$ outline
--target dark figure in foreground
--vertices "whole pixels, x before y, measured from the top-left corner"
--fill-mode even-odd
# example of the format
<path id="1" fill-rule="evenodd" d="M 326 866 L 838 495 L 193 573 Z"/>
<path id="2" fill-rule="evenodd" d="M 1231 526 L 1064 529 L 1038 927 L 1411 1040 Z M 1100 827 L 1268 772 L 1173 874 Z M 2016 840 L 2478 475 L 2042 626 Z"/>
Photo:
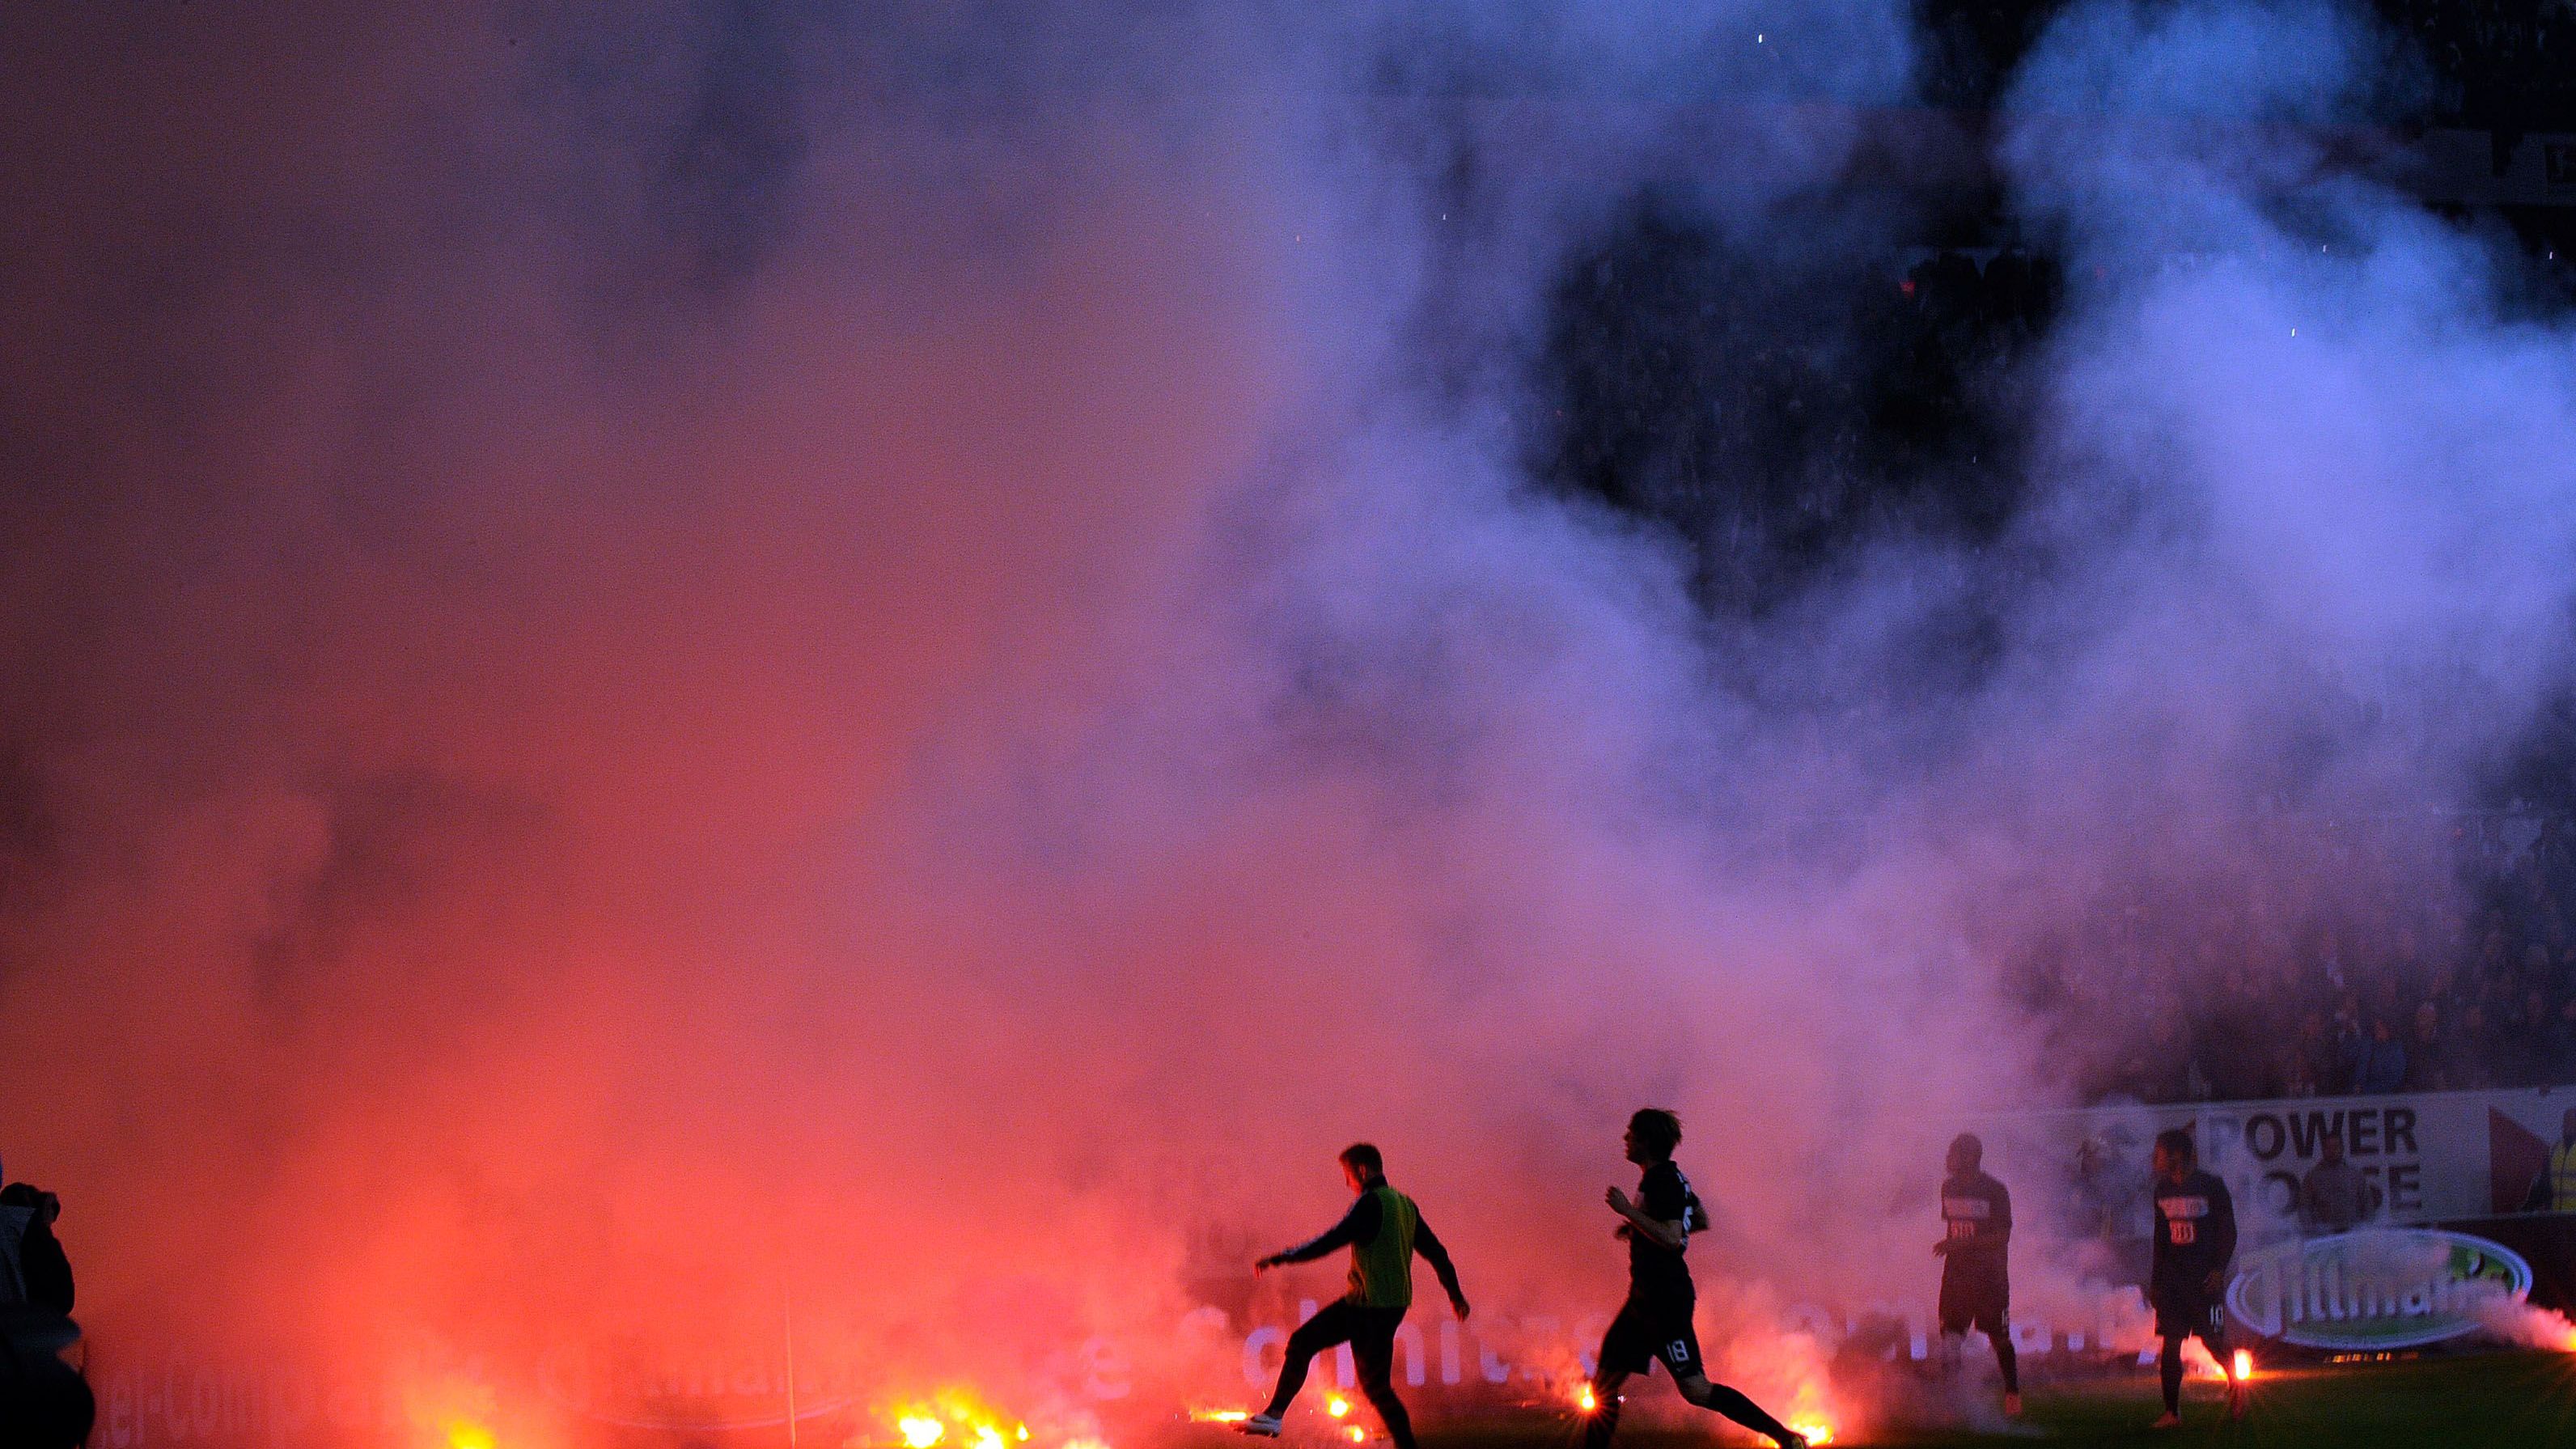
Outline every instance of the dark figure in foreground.
<path id="1" fill-rule="evenodd" d="M 1675 1115 L 1650 1107 L 1633 1114 L 1624 1139 L 1626 1160 L 1643 1168 L 1636 1201 L 1614 1186 L 1604 1195 L 1608 1205 L 1623 1221 L 1616 1234 L 1629 1245 L 1631 1280 L 1629 1296 L 1606 1333 L 1599 1352 L 1592 1408 L 1585 1432 L 1585 1449 L 1605 1449 L 1616 1429 L 1625 1380 L 1661 1360 L 1687 1402 L 1718 1413 L 1784 1446 L 1805 1449 L 1806 1441 L 1731 1387 L 1712 1383 L 1705 1374 L 1694 1326 L 1695 1290 L 1684 1255 L 1689 1233 L 1706 1226 L 1705 1210 L 1671 1157 L 1682 1133 Z"/>
<path id="2" fill-rule="evenodd" d="M 2149 1294 L 2162 1344 L 2160 1367 L 2164 1411 L 2155 1428 L 2178 1426 L 2182 1370 L 2181 1345 L 2185 1338 L 2197 1336 L 2222 1365 L 2227 1365 L 2225 1287 L 2238 1235 L 2231 1197 L 2222 1180 L 2197 1168 L 2195 1143 L 2188 1130 L 2171 1129 L 2157 1135 L 2151 1160 L 2155 1178 L 2155 1232 Z M 2244 1410 L 2244 1384 L 2230 1371 L 2228 1417 L 2237 1418 Z"/>
<path id="3" fill-rule="evenodd" d="M 2011 1196 L 1999 1181 L 1982 1171 L 1982 1142 L 1975 1134 L 1961 1133 L 1948 1148 L 1940 1202 L 1946 1235 L 1933 1248 L 1944 1261 L 1938 1308 L 1946 1364 L 1957 1365 L 1966 1334 L 1972 1327 L 1988 1336 L 2001 1373 L 2005 1414 L 2018 1416 L 2021 1411 L 2016 1353 L 2008 1331 L 2009 1287 L 2007 1257 L 2012 1225 Z"/>
<path id="4" fill-rule="evenodd" d="M 75 1299 L 71 1267 L 52 1226 L 61 1213 L 58 1198 L 22 1182 L 0 1189 L 0 1449 L 71 1449 L 87 1440 L 95 1419 L 95 1399 L 78 1369 L 66 1358 L 78 1352 L 81 1332 L 69 1317 Z"/>
<path id="5" fill-rule="evenodd" d="M 1417 1252 L 1431 1263 L 1459 1320 L 1471 1312 L 1448 1253 L 1410 1199 L 1387 1184 L 1380 1150 L 1364 1142 L 1347 1148 L 1339 1155 L 1346 1183 L 1357 1196 L 1352 1208 L 1335 1226 L 1311 1241 L 1258 1260 L 1256 1274 L 1284 1264 L 1312 1261 L 1345 1246 L 1351 1250 L 1350 1291 L 1303 1323 L 1288 1340 L 1277 1386 L 1268 1407 L 1239 1426 L 1247 1434 L 1275 1436 L 1281 1432 L 1282 1417 L 1304 1383 L 1314 1355 L 1349 1342 L 1363 1395 L 1379 1413 L 1388 1436 L 1399 1449 L 1416 1449 L 1408 1413 L 1394 1391 L 1391 1375 L 1395 1335 L 1412 1301 L 1411 1259 Z"/>

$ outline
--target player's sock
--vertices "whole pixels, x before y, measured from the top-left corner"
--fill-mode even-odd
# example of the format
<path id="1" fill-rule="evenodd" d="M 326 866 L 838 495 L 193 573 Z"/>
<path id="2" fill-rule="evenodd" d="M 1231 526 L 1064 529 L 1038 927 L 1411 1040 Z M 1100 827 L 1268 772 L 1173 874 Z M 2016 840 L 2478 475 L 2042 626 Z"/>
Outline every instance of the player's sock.
<path id="1" fill-rule="evenodd" d="M 2163 1343 L 2159 1366 L 2163 1403 L 2168 1413 L 2178 1413 L 2183 1369 L 2179 1338 L 2166 1338 Z"/>
<path id="2" fill-rule="evenodd" d="M 2018 1394 L 2017 1353 L 2011 1341 L 2010 1335 L 2008 1330 L 1993 1339 L 1993 1345 L 2005 1392 L 2009 1394 Z"/>
<path id="3" fill-rule="evenodd" d="M 1791 1431 L 1739 1391 L 1727 1385 L 1712 1383 L 1702 1406 L 1775 1441 L 1785 1442 L 1793 1435 Z"/>

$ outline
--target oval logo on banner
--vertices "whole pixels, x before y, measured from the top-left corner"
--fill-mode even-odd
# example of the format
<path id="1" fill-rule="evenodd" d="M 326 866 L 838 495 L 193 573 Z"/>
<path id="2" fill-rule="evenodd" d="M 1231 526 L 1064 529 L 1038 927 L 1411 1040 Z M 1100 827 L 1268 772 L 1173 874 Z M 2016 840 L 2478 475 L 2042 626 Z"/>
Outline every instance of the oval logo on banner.
<path id="1" fill-rule="evenodd" d="M 2302 1346 L 2361 1351 L 2419 1346 L 2462 1335 L 2481 1326 L 2481 1310 L 2500 1300 L 2521 1301 L 2530 1291 L 2533 1273 L 2525 1258 L 2500 1244 L 2467 1234 L 2435 1229 L 2370 1229 L 2280 1245 L 2250 1256 L 2231 1283 L 2226 1301 L 2235 1322 L 2265 1337 Z"/>

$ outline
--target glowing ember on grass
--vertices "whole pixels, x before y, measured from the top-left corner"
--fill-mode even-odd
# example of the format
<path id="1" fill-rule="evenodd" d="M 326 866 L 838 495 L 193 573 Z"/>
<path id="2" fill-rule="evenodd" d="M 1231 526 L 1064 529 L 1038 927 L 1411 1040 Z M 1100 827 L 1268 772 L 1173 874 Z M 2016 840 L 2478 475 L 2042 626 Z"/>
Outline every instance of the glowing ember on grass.
<path id="1" fill-rule="evenodd" d="M 1367 1435 L 1366 1430 L 1357 1426 L 1353 1426 L 1347 1431 L 1352 1443 L 1362 1443 L 1366 1441 Z"/>
<path id="2" fill-rule="evenodd" d="M 1598 1410 L 1599 1403 L 1595 1389 L 1591 1384 L 1585 1383 L 1577 1389 L 1574 1400 L 1579 1412 L 1590 1415 Z"/>
<path id="3" fill-rule="evenodd" d="M 2233 1376 L 2239 1382 L 2250 1380 L 2253 1373 L 2253 1361 L 2249 1350 L 2239 1349 L 2234 1352 L 2232 1360 Z"/>
<path id="4" fill-rule="evenodd" d="M 1330 1416 L 1337 1419 L 1345 1417 L 1351 1412 L 1351 1402 L 1338 1394 L 1328 1396 L 1326 1402 L 1327 1411 Z"/>

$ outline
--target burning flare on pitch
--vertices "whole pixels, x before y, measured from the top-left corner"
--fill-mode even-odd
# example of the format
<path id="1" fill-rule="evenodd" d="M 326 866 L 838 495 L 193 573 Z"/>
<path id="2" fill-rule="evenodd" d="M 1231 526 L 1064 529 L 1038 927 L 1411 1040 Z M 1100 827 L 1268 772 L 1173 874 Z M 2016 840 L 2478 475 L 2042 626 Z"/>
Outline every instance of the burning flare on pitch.
<path id="1" fill-rule="evenodd" d="M 904 1403 L 883 1411 L 901 1449 L 1013 1449 L 1032 1440 L 1027 1423 L 993 1411 L 964 1390 L 951 1389 L 940 1392 L 928 1404 Z M 1059 1449 L 1108 1449 L 1107 1445 L 1090 1437 L 1067 1437 Z"/>

